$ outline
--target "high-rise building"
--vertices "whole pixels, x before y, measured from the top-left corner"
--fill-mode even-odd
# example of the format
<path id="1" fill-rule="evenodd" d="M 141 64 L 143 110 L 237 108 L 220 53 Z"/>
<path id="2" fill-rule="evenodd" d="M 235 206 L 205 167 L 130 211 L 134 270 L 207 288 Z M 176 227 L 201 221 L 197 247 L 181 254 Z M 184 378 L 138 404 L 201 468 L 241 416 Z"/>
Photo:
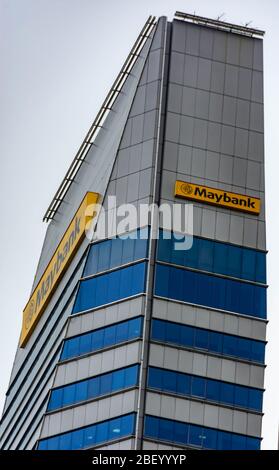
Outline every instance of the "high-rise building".
<path id="1" fill-rule="evenodd" d="M 23 326 L 11 376 L 1 423 L 1 449 L 80 449 L 89 448 L 122 449 L 260 449 L 261 440 L 262 404 L 264 383 L 266 324 L 266 257 L 264 189 L 263 65 L 263 31 L 177 12 L 172 22 L 163 17 L 148 19 L 45 215 L 48 226 L 30 297 L 23 314 Z M 193 244 L 189 250 L 175 250 L 175 235 L 165 238 L 163 225 L 158 240 L 151 237 L 155 222 L 154 212 L 148 226 L 139 228 L 135 233 L 148 237 L 91 239 L 85 236 L 88 215 L 84 212 L 92 203 L 101 202 L 108 214 L 108 196 L 116 196 L 116 207 L 128 202 L 137 208 L 142 204 L 193 204 Z"/>

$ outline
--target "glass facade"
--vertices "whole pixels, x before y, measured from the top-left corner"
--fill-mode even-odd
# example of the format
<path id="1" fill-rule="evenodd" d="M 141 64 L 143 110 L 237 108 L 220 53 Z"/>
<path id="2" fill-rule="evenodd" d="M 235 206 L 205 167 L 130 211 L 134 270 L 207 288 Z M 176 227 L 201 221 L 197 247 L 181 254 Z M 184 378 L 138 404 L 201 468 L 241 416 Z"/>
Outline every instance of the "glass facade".
<path id="1" fill-rule="evenodd" d="M 142 317 L 137 317 L 131 319 L 89 332 L 65 340 L 64 343 L 61 355 L 60 360 L 66 360 L 81 356 L 85 354 L 96 352 L 108 347 L 115 346 L 124 342 L 141 337 L 142 333 Z"/>
<path id="2" fill-rule="evenodd" d="M 38 444 L 38 450 L 78 450 L 92 447 L 99 444 L 131 435 L 134 433 L 135 421 L 135 413 L 121 416 L 116 418 L 64 433 L 48 438 L 40 440 Z"/>
<path id="3" fill-rule="evenodd" d="M 191 303 L 256 317 L 262 318 L 266 318 L 266 288 L 248 283 L 205 274 L 165 265 L 157 264 L 156 268 L 155 287 L 155 294 L 167 298 Z"/>
<path id="4" fill-rule="evenodd" d="M 151 339 L 165 343 L 206 351 L 234 358 L 257 362 L 264 363 L 265 349 L 265 342 L 253 340 L 200 328 L 189 326 L 167 321 L 156 319 L 152 319 Z"/>
<path id="5" fill-rule="evenodd" d="M 51 411 L 91 399 L 110 394 L 114 392 L 129 388 L 138 384 L 138 377 L 139 365 L 134 365 L 129 367 L 124 368 L 105 374 L 57 388 L 52 390 L 47 410 Z"/>
<path id="6" fill-rule="evenodd" d="M 138 294 L 145 292 L 146 262 L 141 262 L 136 264 L 114 271 L 81 281 L 77 295 L 75 304 L 73 309 L 73 313 L 77 313 L 83 311 L 91 309 Z"/>
<path id="7" fill-rule="evenodd" d="M 148 387 L 163 392 L 167 392 L 183 396 L 199 398 L 200 399 L 226 405 L 259 411 L 262 409 L 263 391 L 252 388 L 210 379 L 199 376 L 191 375 L 154 367 L 149 367 L 148 376 Z"/>
<path id="8" fill-rule="evenodd" d="M 158 244 L 157 255 L 157 259 L 164 262 L 183 266 L 209 272 L 261 283 L 266 283 L 266 254 L 261 251 L 248 248 L 197 237 L 193 237 L 193 243 L 191 249 L 187 250 L 178 250 L 174 248 L 177 241 L 172 233 L 161 230 Z M 171 237 L 166 240 L 166 236 Z"/>
<path id="9" fill-rule="evenodd" d="M 260 439 L 242 435 L 218 430 L 201 426 L 171 420 L 152 416 L 146 416 L 145 421 L 144 436 L 150 438 L 161 441 L 165 441 L 169 443 L 196 447 L 205 449 L 228 450 L 259 450 L 260 446 Z"/>
<path id="10" fill-rule="evenodd" d="M 124 264 L 147 258 L 148 252 L 148 227 L 125 235 L 127 238 L 119 237 L 92 244 L 89 251 L 83 275 L 84 277 L 92 275 L 114 268 L 118 267 Z"/>

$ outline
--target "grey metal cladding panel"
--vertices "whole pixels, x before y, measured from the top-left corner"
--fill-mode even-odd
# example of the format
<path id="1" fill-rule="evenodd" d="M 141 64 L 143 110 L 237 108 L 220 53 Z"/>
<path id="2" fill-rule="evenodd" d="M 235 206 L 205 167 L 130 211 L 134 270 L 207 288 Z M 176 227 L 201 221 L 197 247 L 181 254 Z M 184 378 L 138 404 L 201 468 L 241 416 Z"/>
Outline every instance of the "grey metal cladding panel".
<path id="1" fill-rule="evenodd" d="M 158 48 L 162 48 L 164 43 L 164 36 L 165 26 L 167 22 L 167 17 L 165 16 L 161 16 L 158 21 L 155 33 L 154 34 L 151 46 L 151 51 L 157 50 Z"/>
<path id="2" fill-rule="evenodd" d="M 203 119 L 208 119 L 209 117 L 209 108 L 210 94 L 206 91 L 201 90 L 197 90 L 196 93 L 196 106 L 195 113 L 196 117 Z"/>
<path id="3" fill-rule="evenodd" d="M 266 322 L 259 319 L 257 320 L 247 317 L 246 318 L 230 313 L 192 305 L 188 305 L 182 302 L 159 299 L 160 298 L 153 298 L 153 317 L 186 325 L 191 325 L 196 327 L 205 328 L 210 330 L 254 339 L 264 341 L 266 340 Z"/>
<path id="4" fill-rule="evenodd" d="M 171 53 L 170 62 L 170 73 L 169 78 L 170 76 L 170 82 L 174 83 L 183 84 L 184 70 L 184 61 L 185 57 L 184 54 L 174 52 Z M 196 61 L 197 63 L 197 59 L 195 57 Z M 193 73 L 193 68 L 192 71 Z"/>
<path id="5" fill-rule="evenodd" d="M 184 53 L 186 48 L 186 32 L 187 30 L 184 23 L 180 21 L 174 20 L 173 19 L 172 26 L 172 50 L 179 52 Z"/>
<path id="6" fill-rule="evenodd" d="M 250 100 L 251 99 L 252 79 L 252 70 L 240 67 L 239 69 L 238 78 L 238 92 L 237 94 L 239 98 Z"/>
<path id="7" fill-rule="evenodd" d="M 10 379 L 10 385 L 18 372 L 20 371 L 21 377 L 24 377 L 24 369 L 30 367 L 30 362 L 34 361 L 34 356 L 39 353 L 40 348 L 53 328 L 58 317 L 64 309 L 66 304 L 69 300 L 76 285 L 81 275 L 85 261 L 85 257 L 78 268 L 77 267 L 81 258 L 85 251 L 89 241 L 86 238 L 81 245 L 64 276 L 55 291 L 48 305 L 29 340 L 24 348 L 18 348 L 16 354 Z M 16 391 L 10 391 L 6 405 L 8 406 L 9 401 L 16 393 Z M 69 314 L 69 305 L 63 314 L 64 322 Z M 48 320 L 49 321 L 45 331 L 41 334 L 44 326 Z M 34 349 L 31 355 L 28 354 L 33 347 Z M 49 342 L 46 346 L 51 347 L 52 343 Z M 49 318 L 52 313 L 55 313 L 50 320 Z M 76 271 L 72 280 L 71 277 L 76 269 Z M 15 383 L 14 390 L 17 390 L 17 385 Z M 55 337 L 52 337 L 54 342 Z M 38 333 L 40 337 L 38 340 Z M 71 283 L 66 287 L 69 282 Z M 58 299 L 62 298 L 62 301 Z"/>
<path id="8" fill-rule="evenodd" d="M 108 450 L 112 451 L 117 450 L 131 450 L 135 449 L 135 440 L 133 439 L 124 439 L 126 440 L 121 440 L 121 441 L 109 444 L 109 442 L 107 445 L 103 444 L 103 445 L 99 447 L 95 447 L 95 449 L 102 450 Z"/>
<path id="9" fill-rule="evenodd" d="M 48 395 L 53 383 L 54 375 L 54 370 L 46 384 L 33 395 L 31 400 L 29 401 L 33 403 L 28 403 L 16 425 L 12 430 L 10 439 L 8 441 L 5 446 L 5 448 L 14 449 L 18 447 L 21 449 L 24 449 L 31 438 L 34 431 L 39 425 L 40 421 L 41 421 L 46 410 L 47 405 L 47 401 Z"/>
<path id="10" fill-rule="evenodd" d="M 225 381 L 231 383 L 258 388 L 263 388 L 265 366 L 254 365 L 225 358 L 211 356 L 204 353 L 174 348 L 159 344 L 151 343 L 150 348 L 149 365 L 177 371 L 182 373 L 199 375 L 213 379 Z"/>
<path id="11" fill-rule="evenodd" d="M 228 73 L 224 63 L 220 62 L 213 61 L 212 63 L 211 72 L 211 89 L 213 92 L 220 93 L 224 93 L 224 89 L 226 88 L 226 89 L 230 86 L 227 82 L 230 77 L 229 72 L 228 70 Z"/>
<path id="12" fill-rule="evenodd" d="M 256 70 L 262 71 L 263 69 L 263 41 L 258 39 L 255 39 L 254 42 L 253 61 L 253 69 Z"/>
<path id="13" fill-rule="evenodd" d="M 98 400 L 80 405 L 72 408 L 47 415 L 45 419 L 41 435 L 40 437 L 43 438 L 62 433 L 85 426 L 86 426 L 135 411 L 136 409 L 138 390 L 131 390 L 122 393 L 114 395 Z"/>
<path id="14" fill-rule="evenodd" d="M 188 23 L 185 26 L 187 30 L 186 47 L 186 53 L 193 55 L 200 55 L 199 46 L 200 42 L 200 38 L 201 28 L 195 25 Z"/>
<path id="15" fill-rule="evenodd" d="M 211 73 L 212 61 L 207 59 L 201 58 L 199 58 L 198 65 L 198 66 L 197 87 L 206 90 L 210 90 L 211 77 Z"/>
<path id="16" fill-rule="evenodd" d="M 233 65 L 226 64 L 225 69 L 225 82 L 224 93 L 231 96 L 237 96 L 238 92 L 238 82 L 239 68 Z"/>
<path id="17" fill-rule="evenodd" d="M 191 399 L 165 395 L 154 392 L 148 392 L 146 399 L 146 413 L 168 419 L 189 422 L 197 425 L 201 425 L 230 432 L 238 432 L 243 435 L 247 434 L 253 436 L 260 437 L 261 433 L 261 415 L 249 413 L 245 411 L 230 409 L 214 404 L 198 402 Z"/>
<path id="18" fill-rule="evenodd" d="M 240 128 L 249 129 L 250 111 L 250 102 L 246 100 L 238 99 L 236 101 L 236 108 L 237 106 L 236 115 L 236 119 L 235 123 L 238 128 Z"/>
<path id="19" fill-rule="evenodd" d="M 252 79 L 252 90 L 251 99 L 256 102 L 263 103 L 263 73 L 258 71 L 253 70 Z"/>
<path id="20" fill-rule="evenodd" d="M 249 132 L 248 147 L 248 157 L 254 160 L 260 161 L 263 162 L 264 160 L 264 135 L 261 133 L 251 131 Z"/>
<path id="21" fill-rule="evenodd" d="M 214 93 L 210 93 L 209 112 L 209 120 L 214 122 L 218 122 L 220 123 L 222 119 L 223 105 L 224 96 L 221 94 Z"/>
<path id="22" fill-rule="evenodd" d="M 219 31 L 215 31 L 214 36 L 213 49 L 213 53 L 212 57 L 214 61 L 225 62 L 226 58 L 227 44 L 228 38 L 228 34 L 224 32 Z"/>
<path id="23" fill-rule="evenodd" d="M 179 85 L 174 83 L 170 83 L 169 85 L 168 92 L 168 110 L 175 113 L 179 113 L 181 112 L 182 98 L 182 94 L 184 90 L 184 88 Z"/>
<path id="24" fill-rule="evenodd" d="M 58 387 L 66 384 L 85 379 L 89 377 L 93 377 L 112 370 L 117 369 L 140 362 L 141 352 L 141 341 L 138 340 L 128 344 L 119 345 L 114 348 L 99 352 L 88 356 L 77 358 L 69 362 L 59 364 L 57 370 L 53 386 Z"/>
<path id="25" fill-rule="evenodd" d="M 103 125 L 104 127 L 99 133 L 96 140 L 99 146 L 92 146 L 86 158 L 86 162 L 81 168 L 76 178 L 76 184 L 71 186 L 55 217 L 55 220 L 50 222 L 47 231 L 33 286 L 34 288 L 42 274 L 54 251 L 58 243 L 70 222 L 84 196 L 87 191 L 93 191 L 98 192 L 103 195 L 107 187 L 113 164 L 120 141 L 127 119 L 139 80 L 141 76 L 146 58 L 149 52 L 150 42 L 144 48 L 137 60 L 129 77 L 125 85 L 125 91 L 119 95 L 115 111 L 109 113 Z M 151 67 L 151 75 L 154 68 Z M 156 51 L 151 54 L 157 54 Z"/>
<path id="26" fill-rule="evenodd" d="M 236 114 L 237 102 L 236 98 L 231 97 L 227 96 L 224 96 L 223 109 L 223 117 L 222 122 L 227 125 L 234 126 L 236 122 Z"/>
<path id="27" fill-rule="evenodd" d="M 96 309 L 91 312 L 71 316 L 68 326 L 66 337 L 70 337 L 110 325 L 125 320 L 144 314 L 145 296 L 141 296 L 130 300 L 126 300 L 100 309 Z"/>
<path id="28" fill-rule="evenodd" d="M 240 51 L 241 38 L 237 35 L 233 34 L 229 34 L 227 40 L 227 50 L 226 61 L 231 64 L 235 65 L 239 65 Z"/>

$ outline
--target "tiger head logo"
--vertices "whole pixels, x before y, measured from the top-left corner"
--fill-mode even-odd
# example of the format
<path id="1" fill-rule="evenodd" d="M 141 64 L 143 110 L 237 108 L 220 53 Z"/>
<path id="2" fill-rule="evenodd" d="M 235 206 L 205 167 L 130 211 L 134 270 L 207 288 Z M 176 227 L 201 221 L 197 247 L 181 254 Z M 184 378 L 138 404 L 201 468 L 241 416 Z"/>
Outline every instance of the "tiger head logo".
<path id="1" fill-rule="evenodd" d="M 191 195 L 193 193 L 193 189 L 192 186 L 191 186 L 187 183 L 186 183 L 181 186 L 181 190 L 187 195 Z"/>

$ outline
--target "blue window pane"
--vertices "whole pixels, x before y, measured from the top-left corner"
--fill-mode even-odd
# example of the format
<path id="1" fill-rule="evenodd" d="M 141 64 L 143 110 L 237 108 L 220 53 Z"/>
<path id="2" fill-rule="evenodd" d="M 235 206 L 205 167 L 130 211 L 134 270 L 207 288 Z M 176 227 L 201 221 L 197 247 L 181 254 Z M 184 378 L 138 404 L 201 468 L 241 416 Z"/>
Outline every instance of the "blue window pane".
<path id="1" fill-rule="evenodd" d="M 128 323 L 128 335 L 127 339 L 131 339 L 137 337 L 139 337 L 141 334 L 141 330 L 142 318 L 135 318 L 137 319 L 130 320 Z"/>
<path id="2" fill-rule="evenodd" d="M 72 433 L 65 433 L 59 437 L 59 449 L 57 450 L 71 450 L 72 448 Z"/>
<path id="3" fill-rule="evenodd" d="M 216 353 L 259 362 L 264 363 L 264 355 L 265 343 L 260 341 L 251 340 L 231 335 L 218 333 L 199 328 L 189 327 L 184 325 L 166 321 L 154 319 L 152 323 L 151 339 L 159 341 L 166 342 L 187 347 L 203 349 Z"/>
<path id="4" fill-rule="evenodd" d="M 230 356 L 235 356 L 235 355 L 238 345 L 234 337 L 228 335 L 224 335 L 223 340 L 223 353 Z M 246 357 L 245 355 L 244 357 Z"/>
<path id="5" fill-rule="evenodd" d="M 125 380 L 125 374 L 124 369 L 120 369 L 117 374 L 113 374 L 112 381 L 112 389 L 113 391 L 124 388 Z"/>
<path id="6" fill-rule="evenodd" d="M 217 449 L 220 450 L 230 450 L 232 447 L 232 434 L 227 432 L 223 432 L 219 431 L 218 434 Z"/>
<path id="7" fill-rule="evenodd" d="M 128 435 L 133 433 L 135 422 L 135 415 L 133 414 L 129 414 L 131 415 L 122 416 L 121 419 L 121 435 Z"/>
<path id="8" fill-rule="evenodd" d="M 72 448 L 73 450 L 77 450 L 83 448 L 84 438 L 84 429 L 79 429 L 81 430 L 77 430 L 72 433 Z M 62 437 L 61 435 L 60 437 Z"/>
<path id="9" fill-rule="evenodd" d="M 195 347 L 202 349 L 208 349 L 209 341 L 209 332 L 206 330 L 199 329 L 201 330 L 196 329 L 195 343 Z"/>
<path id="10" fill-rule="evenodd" d="M 163 374 L 163 383 L 162 385 L 164 390 L 170 391 L 172 392 L 176 392 L 177 388 L 176 379 L 176 373 L 174 372 L 165 370 Z"/>
<path id="11" fill-rule="evenodd" d="M 104 346 L 104 329 L 102 329 L 92 333 L 91 340 L 91 351 L 102 349 Z"/>
<path id="12" fill-rule="evenodd" d="M 246 437 L 240 435 L 234 434 L 232 436 L 231 445 L 231 449 L 234 450 L 246 450 Z"/>
<path id="13" fill-rule="evenodd" d="M 165 419 L 161 419 L 159 423 L 159 425 L 158 438 L 164 440 L 172 440 L 172 437 L 174 433 L 174 422 L 170 420 Z"/>
<path id="14" fill-rule="evenodd" d="M 40 442 L 45 444 L 42 444 L 47 447 L 47 450 L 53 450 L 60 449 L 60 436 L 57 436 L 50 438 Z M 40 450 L 40 446 L 39 444 L 39 448 Z"/>
<path id="15" fill-rule="evenodd" d="M 65 347 L 64 356 L 67 357 L 75 356 L 77 352 L 78 350 L 79 352 L 79 344 L 80 338 L 78 337 L 74 337 L 76 338 L 72 338 L 71 342 L 67 343 L 65 341 Z M 67 351 L 66 349 L 67 347 Z"/>
<path id="16" fill-rule="evenodd" d="M 208 449 L 216 449 L 217 445 L 217 433 L 215 430 L 207 428 L 204 428 L 203 431 L 203 448 Z"/>
<path id="17" fill-rule="evenodd" d="M 198 261 L 197 267 L 202 270 L 208 271 L 212 272 L 213 268 L 214 250 L 214 245 L 211 241 L 207 240 L 203 240 L 201 243 L 201 239 L 197 239 L 199 240 Z"/>
<path id="18" fill-rule="evenodd" d="M 138 366 L 134 366 L 125 369 L 125 387 L 127 388 L 133 386 L 137 383 L 138 379 Z"/>
<path id="19" fill-rule="evenodd" d="M 91 427 L 85 428 L 84 433 L 84 439 L 83 446 L 84 448 L 91 447 L 96 441 L 96 426 L 89 426 Z"/>
<path id="20" fill-rule="evenodd" d="M 81 281 L 77 295 L 75 304 L 73 309 L 73 313 L 76 313 L 119 300 L 123 298 L 144 292 L 145 286 L 145 277 L 146 263 L 143 262 L 105 274 Z"/>
<path id="21" fill-rule="evenodd" d="M 229 245 L 225 244 L 220 244 L 212 242 L 214 243 L 214 259 L 213 261 L 214 265 L 213 272 L 223 274 L 229 274 L 228 257 Z"/>
<path id="22" fill-rule="evenodd" d="M 138 374 L 139 366 L 135 365 L 101 375 L 69 385 L 60 388 L 52 391 L 48 409 L 52 409 L 61 408 L 71 404 L 77 403 L 103 395 L 110 394 L 115 391 L 137 385 L 138 381 Z M 56 400 L 59 393 L 59 402 Z"/>
<path id="23" fill-rule="evenodd" d="M 258 341 L 251 341 L 251 360 L 259 362 L 264 363 L 265 357 L 265 343 Z"/>
<path id="24" fill-rule="evenodd" d="M 52 391 L 51 394 L 50 400 L 48 404 L 48 410 L 56 409 L 61 407 L 63 402 L 63 388 L 59 388 Z"/>
<path id="25" fill-rule="evenodd" d="M 94 398 L 100 395 L 100 377 L 95 377 L 97 378 L 90 379 L 88 382 L 88 397 L 90 398 Z"/>
<path id="26" fill-rule="evenodd" d="M 260 439 L 255 438 L 246 436 L 246 450 L 260 450 Z"/>
<path id="27" fill-rule="evenodd" d="M 118 418 L 109 423 L 108 432 L 109 439 L 117 439 L 120 435 L 124 435 L 129 433 L 129 430 L 125 430 L 125 425 L 122 418 Z M 129 427 L 129 422 L 128 424 L 128 429 Z"/>
<path id="28" fill-rule="evenodd" d="M 74 450 L 91 447 L 94 445 L 114 439 L 133 434 L 135 423 L 134 414 L 130 414 L 104 422 L 99 423 L 79 429 L 50 438 L 39 441 L 38 446 L 38 450 Z"/>
<path id="29" fill-rule="evenodd" d="M 177 325 L 174 323 L 169 322 L 168 327 L 165 333 L 166 342 L 169 342 L 174 343 L 178 340 L 180 343 L 179 333 L 177 329 Z"/>
<path id="30" fill-rule="evenodd" d="M 206 389 L 206 397 L 209 401 L 210 400 L 218 402 L 220 401 L 220 391 L 221 383 L 218 381 L 212 380 L 208 379 L 210 380 L 207 380 Z"/>
<path id="31" fill-rule="evenodd" d="M 209 332 L 209 345 L 208 347 L 209 351 L 210 351 L 218 353 L 222 353 L 223 349 L 223 335 L 218 333 L 213 332 Z"/>
<path id="32" fill-rule="evenodd" d="M 43 439 L 45 440 L 41 440 L 38 444 L 38 450 L 48 450 L 48 439 Z"/>
<path id="33" fill-rule="evenodd" d="M 250 389 L 249 392 L 249 407 L 256 410 L 260 411 L 262 410 L 263 400 L 263 392 L 260 390 L 254 389 Z"/>
<path id="34" fill-rule="evenodd" d="M 83 381 L 78 383 L 77 382 L 76 387 L 75 402 L 80 402 L 88 399 L 88 381 Z"/>
<path id="35" fill-rule="evenodd" d="M 156 295 L 173 299 L 230 311 L 260 318 L 266 318 L 266 288 L 242 282 L 209 275 L 164 265 L 159 264 L 156 266 L 155 287 L 155 291 Z"/>
<path id="36" fill-rule="evenodd" d="M 115 327 L 109 327 L 104 329 L 104 347 L 109 346 L 116 343 L 116 331 Z M 128 324 L 127 326 L 127 332 L 128 330 Z"/>
<path id="37" fill-rule="evenodd" d="M 149 437 L 153 437 L 158 438 L 159 434 L 159 426 L 160 420 L 161 419 L 150 416 L 146 416 L 145 418 L 144 431 L 145 436 Z"/>
<path id="38" fill-rule="evenodd" d="M 108 422 L 104 422 L 98 425 L 96 429 L 96 442 L 100 443 L 103 442 L 107 441 L 109 438 L 108 432 L 109 428 L 109 424 Z"/>
<path id="39" fill-rule="evenodd" d="M 63 388 L 63 402 L 64 406 L 67 405 L 74 403 L 75 399 L 75 395 L 76 385 L 74 384 L 72 385 L 70 385 Z"/>
<path id="40" fill-rule="evenodd" d="M 106 374 L 100 377 L 100 394 L 102 395 L 110 393 L 112 388 L 112 374 L 108 373 L 110 374 Z"/>
<path id="41" fill-rule="evenodd" d="M 198 377 L 194 377 L 193 375 L 192 380 L 192 395 L 195 396 L 202 398 L 206 397 L 205 396 L 205 379 L 200 378 Z"/>
<path id="42" fill-rule="evenodd" d="M 169 438 L 169 440 L 172 440 L 175 442 L 183 444 L 185 444 L 188 442 L 189 426 L 189 425 L 182 423 L 176 422 L 173 429 L 173 434 L 172 439 Z"/>
<path id="43" fill-rule="evenodd" d="M 214 429 L 205 427 L 162 418 L 158 418 L 153 416 L 146 416 L 145 419 L 144 432 L 144 436 L 170 442 L 199 447 L 205 449 L 232 450 L 242 450 L 246 449 L 253 450 L 258 450 L 260 447 L 260 439 Z"/>
<path id="44" fill-rule="evenodd" d="M 251 342 L 250 340 L 242 339 L 240 340 L 239 340 L 237 345 L 238 347 L 239 354 L 241 354 L 241 356 L 248 359 L 249 361 L 251 358 Z M 235 355 L 235 351 L 234 350 L 234 354 L 231 355 Z"/>
<path id="45" fill-rule="evenodd" d="M 258 282 L 266 283 L 266 254 L 261 252 L 258 252 L 256 256 L 256 279 L 254 279 Z"/>
<path id="46" fill-rule="evenodd" d="M 234 403 L 234 386 L 230 384 L 224 383 L 222 383 L 220 389 L 220 401 L 224 403 L 228 403 L 229 404 Z"/>
<path id="47" fill-rule="evenodd" d="M 191 445 L 198 446 L 202 446 L 203 442 L 203 431 L 201 427 L 199 426 L 193 425 L 189 425 L 189 444 Z"/>
<path id="48" fill-rule="evenodd" d="M 141 336 L 142 322 L 142 317 L 140 317 L 100 329 L 84 335 L 80 335 L 79 337 L 65 340 L 63 351 L 61 358 L 63 360 L 74 357 L 109 346 Z M 74 344 L 74 348 L 72 347 L 72 343 Z"/>
<path id="49" fill-rule="evenodd" d="M 189 375 L 177 373 L 177 393 L 186 395 L 190 395 L 191 391 L 191 378 Z"/>
<path id="50" fill-rule="evenodd" d="M 166 341 L 166 327 L 165 329 L 166 323 L 163 322 L 159 320 L 153 320 L 152 323 L 152 339 L 164 341 Z"/>
<path id="51" fill-rule="evenodd" d="M 79 350 L 80 354 L 84 354 L 88 353 L 91 349 L 91 344 L 92 342 L 91 335 L 86 334 L 81 336 L 80 337 Z"/>
<path id="52" fill-rule="evenodd" d="M 215 273 L 265 283 L 266 281 L 266 255 L 262 252 L 221 242 L 194 237 L 192 247 L 188 250 L 175 250 L 175 241 L 174 234 L 168 232 L 169 239 L 163 239 L 167 232 L 161 230 L 158 244 L 157 259 L 165 262 Z"/>
<path id="53" fill-rule="evenodd" d="M 148 386 L 152 388 L 155 388 L 161 390 L 163 386 L 163 371 L 159 369 L 151 367 L 150 366 L 148 373 Z"/>
<path id="54" fill-rule="evenodd" d="M 147 236 L 147 239 L 140 239 L 141 234 L 140 230 L 133 233 L 127 234 L 127 237 L 123 238 L 116 237 L 112 239 L 96 243 L 91 245 L 87 259 L 83 275 L 84 277 L 96 274 L 121 265 L 144 258 L 146 257 L 148 242 L 148 229 L 142 229 L 142 236 Z"/>
<path id="55" fill-rule="evenodd" d="M 123 323 L 118 324 L 116 331 L 116 343 L 119 343 L 127 340 L 128 336 L 128 331 L 129 327 L 127 322 L 123 322 Z"/>
<path id="56" fill-rule="evenodd" d="M 249 389 L 245 387 L 237 386 L 235 386 L 235 405 L 238 406 L 246 408 L 249 406 Z"/>
<path id="57" fill-rule="evenodd" d="M 181 344 L 185 346 L 192 347 L 194 346 L 194 343 L 195 329 L 191 327 L 183 326 L 181 329 L 180 336 L 181 334 Z"/>

